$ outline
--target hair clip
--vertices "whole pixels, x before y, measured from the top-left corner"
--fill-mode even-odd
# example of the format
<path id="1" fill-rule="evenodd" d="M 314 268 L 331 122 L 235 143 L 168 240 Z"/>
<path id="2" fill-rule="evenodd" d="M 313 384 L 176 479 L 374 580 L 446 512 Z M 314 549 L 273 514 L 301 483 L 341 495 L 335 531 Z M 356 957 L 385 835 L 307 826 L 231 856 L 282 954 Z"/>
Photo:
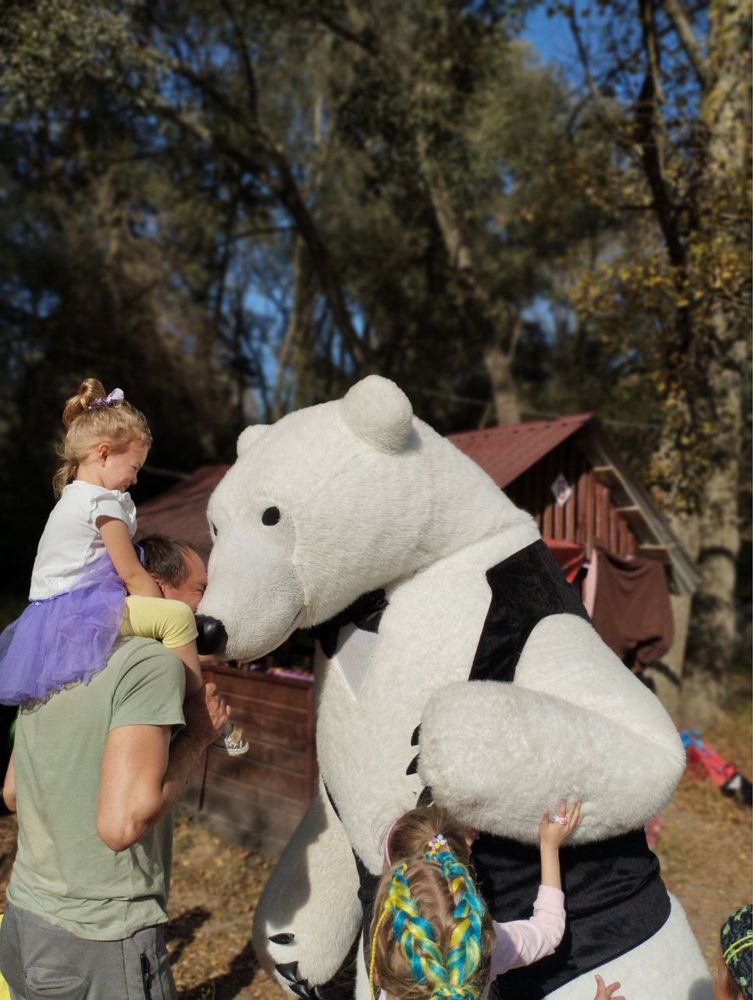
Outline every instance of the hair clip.
<path id="1" fill-rule="evenodd" d="M 88 407 L 89 410 L 97 408 L 110 406 L 125 399 L 123 390 L 119 388 L 115 388 L 106 396 L 93 401 Z"/>
<path id="2" fill-rule="evenodd" d="M 443 834 L 440 833 L 433 835 L 429 842 L 429 852 L 436 853 L 446 849 L 447 845 L 447 841 Z"/>

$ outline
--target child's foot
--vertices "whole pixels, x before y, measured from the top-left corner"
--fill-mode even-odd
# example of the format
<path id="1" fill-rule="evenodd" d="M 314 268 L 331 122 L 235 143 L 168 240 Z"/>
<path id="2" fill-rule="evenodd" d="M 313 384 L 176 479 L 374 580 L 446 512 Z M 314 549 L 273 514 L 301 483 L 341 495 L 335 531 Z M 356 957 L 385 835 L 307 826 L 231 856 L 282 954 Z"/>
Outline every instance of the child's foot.
<path id="1" fill-rule="evenodd" d="M 239 756 L 245 754 L 249 748 L 249 744 L 243 737 L 243 733 L 241 727 L 232 723 L 228 723 L 222 735 L 209 745 L 211 750 L 233 756 Z"/>

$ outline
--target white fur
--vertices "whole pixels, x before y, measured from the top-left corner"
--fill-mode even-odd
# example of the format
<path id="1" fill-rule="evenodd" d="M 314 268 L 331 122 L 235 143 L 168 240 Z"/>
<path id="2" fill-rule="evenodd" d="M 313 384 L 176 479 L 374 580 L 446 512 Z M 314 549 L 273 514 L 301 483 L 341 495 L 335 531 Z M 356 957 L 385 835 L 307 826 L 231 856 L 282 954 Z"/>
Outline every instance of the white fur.
<path id="1" fill-rule="evenodd" d="M 658 701 L 643 685 L 636 688 L 632 675 L 603 644 L 589 623 L 577 617 L 557 615 L 544 619 L 531 634 L 517 668 L 515 685 L 488 681 L 446 684 L 428 700 L 422 719 L 421 778 L 434 789 L 437 804 L 460 808 L 471 826 L 535 844 L 542 802 L 554 813 L 561 797 L 583 801 L 583 821 L 572 842 L 597 840 L 640 827 L 669 801 L 685 759 L 674 727 Z M 464 747 L 462 772 L 454 766 L 458 741 Z M 497 754 L 501 731 L 505 734 L 506 755 Z"/>
<path id="2" fill-rule="evenodd" d="M 240 456 L 250 449 L 250 448 L 266 430 L 268 425 L 260 424 L 247 426 L 239 436 L 237 443 L 237 455 Z"/>
<path id="3" fill-rule="evenodd" d="M 430 783 L 435 799 L 469 824 L 534 843 L 540 815 L 563 795 L 584 799 L 586 816 L 575 838 L 582 842 L 612 836 L 640 825 L 668 801 L 685 761 L 677 734 L 660 704 L 618 661 L 587 623 L 572 615 L 553 615 L 536 626 L 523 649 L 513 685 L 466 681 L 491 600 L 485 571 L 540 538 L 531 517 L 515 507 L 478 467 L 421 421 L 409 419 L 408 399 L 392 384 L 373 376 L 351 389 L 345 399 L 297 412 L 243 441 L 240 456 L 212 496 L 208 514 L 218 533 L 209 566 L 209 586 L 200 610 L 221 619 L 228 631 L 228 656 L 257 657 L 278 645 L 295 628 L 324 622 L 366 592 L 384 587 L 389 601 L 376 637 L 345 628 L 332 661 L 317 660 L 317 749 L 321 775 L 339 810 L 341 826 L 328 805 L 317 800 L 287 848 L 257 907 L 254 944 L 265 967 L 297 960 L 301 974 L 315 984 L 326 980 L 346 956 L 359 920 L 351 845 L 374 874 L 382 869 L 381 843 L 389 822 L 414 805 L 422 786 Z M 659 932 L 678 959 L 671 984 L 651 942 L 635 1000 L 701 1000 L 691 993 L 703 961 L 682 917 Z M 282 930 L 296 935 L 292 945 L 273 945 L 265 939 Z M 277 525 L 262 524 L 262 512 L 273 505 L 282 513 Z M 625 956 L 610 965 L 618 979 L 634 960 Z M 578 998 L 591 996 L 590 976 L 581 978 Z M 405 769 L 419 749 L 419 773 L 408 776 Z M 553 995 L 562 1000 L 576 997 L 573 984 Z M 411 733 L 421 723 L 421 747 L 411 747 Z"/>
<path id="4" fill-rule="evenodd" d="M 408 397 L 393 383 L 376 375 L 370 376 L 355 384 L 346 394 L 341 403 L 343 417 L 348 426 L 363 440 L 373 448 L 391 453 L 397 453 L 406 446 L 412 430 L 412 409 Z"/>
<path id="5" fill-rule="evenodd" d="M 349 843 L 324 794 L 321 790 L 315 797 L 301 823 L 285 849 L 278 865 L 264 890 L 275 902 L 274 908 L 257 907 L 254 918 L 253 941 L 257 954 L 265 957 L 270 973 L 273 965 L 298 961 L 301 975 L 313 983 L 324 983 L 334 975 L 360 927 L 362 912 L 357 896 L 358 880 Z M 272 935 L 288 931 L 295 927 L 295 941 L 287 945 L 269 942 Z M 322 913 L 336 914 L 338 919 L 322 919 Z"/>

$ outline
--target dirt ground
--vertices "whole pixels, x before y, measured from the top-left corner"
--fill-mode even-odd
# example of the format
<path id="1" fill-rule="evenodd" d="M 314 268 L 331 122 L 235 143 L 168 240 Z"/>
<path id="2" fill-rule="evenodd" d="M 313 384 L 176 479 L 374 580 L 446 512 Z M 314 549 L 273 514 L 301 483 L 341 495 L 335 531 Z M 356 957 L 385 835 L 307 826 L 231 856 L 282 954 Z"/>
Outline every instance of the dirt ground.
<path id="1" fill-rule="evenodd" d="M 167 938 L 180 1000 L 275 1000 L 283 995 L 256 964 L 248 939 L 255 902 L 274 862 L 223 842 L 199 823 L 180 816 L 176 827 L 174 871 Z M 753 897 L 753 875 L 751 843 L 751 810 L 723 796 L 709 780 L 687 771 L 670 805 L 658 819 L 659 839 L 656 847 L 668 887 L 682 902 L 709 963 L 714 961 L 719 926 L 730 911 Z M 720 715 L 718 723 L 703 734 L 704 739 L 749 777 L 753 771 L 751 757 L 751 713 L 750 690 L 739 694 L 735 710 Z M 15 823 L 12 816 L 0 818 L 0 891 L 4 893 L 15 843 Z"/>

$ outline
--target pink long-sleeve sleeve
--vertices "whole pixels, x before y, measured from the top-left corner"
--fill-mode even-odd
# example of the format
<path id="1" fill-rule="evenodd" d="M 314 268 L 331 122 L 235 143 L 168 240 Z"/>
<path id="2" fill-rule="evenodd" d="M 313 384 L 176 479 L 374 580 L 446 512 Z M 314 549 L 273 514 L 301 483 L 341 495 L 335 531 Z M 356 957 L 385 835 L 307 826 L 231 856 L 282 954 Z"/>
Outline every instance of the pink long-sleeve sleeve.
<path id="1" fill-rule="evenodd" d="M 530 919 L 502 923 L 494 922 L 495 941 L 491 961 L 491 980 L 509 969 L 528 965 L 553 953 L 563 936 L 565 924 L 564 895 L 562 891 L 551 886 L 541 885 L 534 904 L 533 915 Z"/>

